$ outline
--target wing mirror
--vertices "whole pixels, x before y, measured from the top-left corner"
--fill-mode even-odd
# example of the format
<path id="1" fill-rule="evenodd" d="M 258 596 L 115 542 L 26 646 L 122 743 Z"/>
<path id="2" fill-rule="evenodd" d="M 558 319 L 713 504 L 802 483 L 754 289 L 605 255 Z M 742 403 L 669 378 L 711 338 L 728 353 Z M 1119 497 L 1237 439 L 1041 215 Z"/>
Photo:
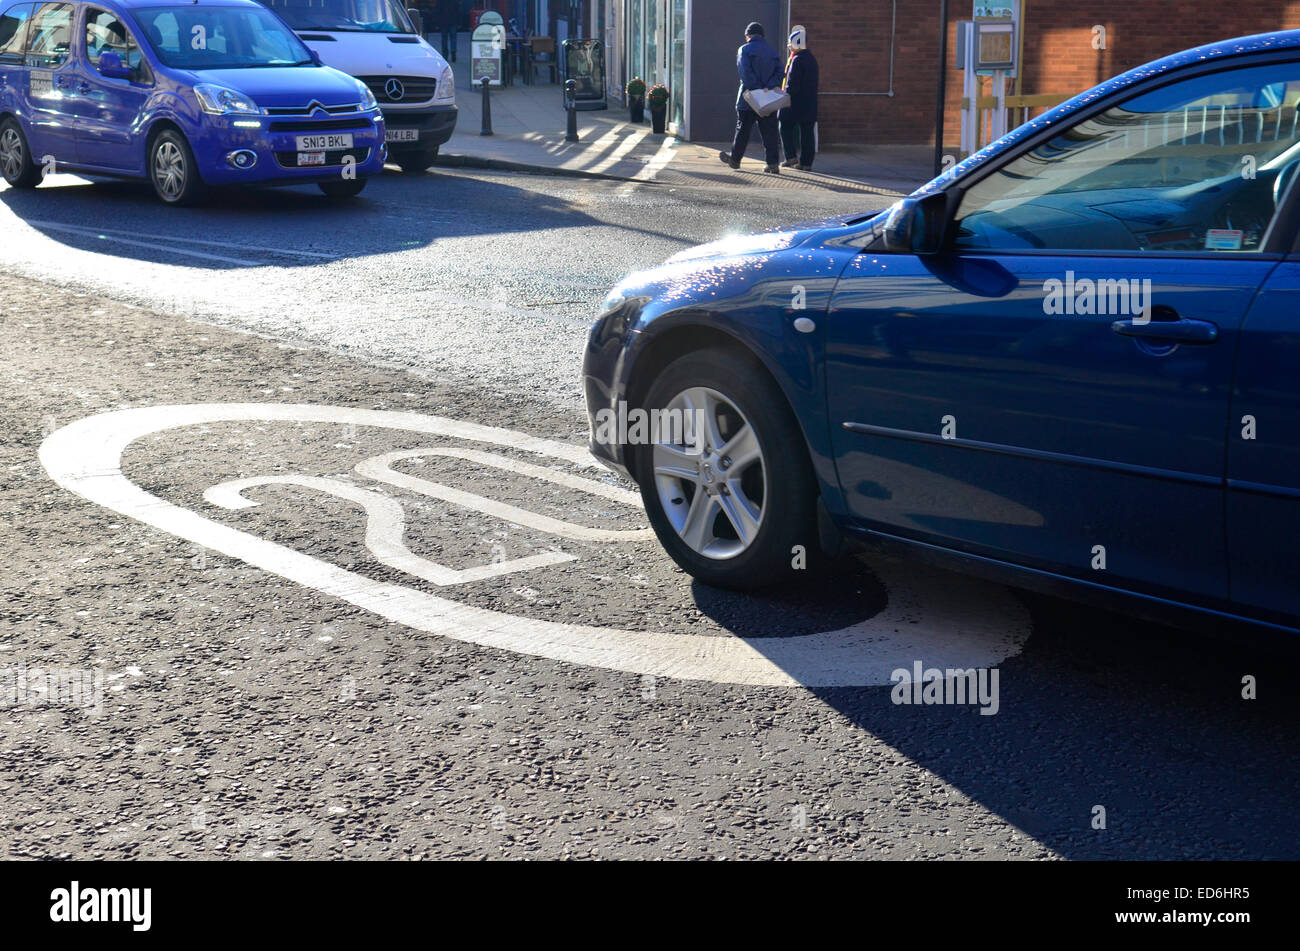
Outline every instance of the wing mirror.
<path id="1" fill-rule="evenodd" d="M 887 250 L 898 253 L 909 253 L 927 255 L 939 253 L 945 248 L 951 217 L 949 209 L 950 196 L 946 191 L 915 198 L 904 198 L 894 206 L 884 226 L 884 243 Z"/>
<path id="2" fill-rule="evenodd" d="M 416 8 L 407 8 L 407 13 L 418 36 L 424 36 L 424 29 L 422 19 L 422 14 Z"/>
<path id="3" fill-rule="evenodd" d="M 98 72 L 106 78 L 115 79 L 131 79 L 133 70 L 124 63 L 116 52 L 106 51 L 100 55 L 97 65 Z"/>

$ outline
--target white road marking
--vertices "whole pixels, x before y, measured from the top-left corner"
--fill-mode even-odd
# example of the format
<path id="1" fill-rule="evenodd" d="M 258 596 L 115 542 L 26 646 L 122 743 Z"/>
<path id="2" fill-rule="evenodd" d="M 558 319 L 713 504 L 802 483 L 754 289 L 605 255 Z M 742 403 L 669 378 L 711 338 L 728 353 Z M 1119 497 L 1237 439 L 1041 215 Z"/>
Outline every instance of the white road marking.
<path id="1" fill-rule="evenodd" d="M 33 219 L 28 221 L 30 225 L 88 232 L 94 235 L 110 235 L 136 239 L 148 239 L 157 241 L 178 242 L 237 250 L 261 251 L 281 255 L 333 260 L 338 256 L 330 253 L 271 247 L 232 242 L 193 238 L 170 234 L 157 234 L 116 229 L 74 225 L 68 223 Z"/>
<path id="2" fill-rule="evenodd" d="M 214 521 L 151 494 L 126 478 L 121 470 L 122 454 L 131 443 L 148 435 L 182 427 L 224 422 L 351 424 L 489 443 L 596 467 L 583 448 L 478 424 L 412 413 L 292 404 L 199 404 L 119 410 L 85 418 L 53 432 L 40 446 L 39 459 L 56 484 L 108 509 L 417 630 L 491 648 L 627 673 L 744 685 L 781 687 L 888 684 L 893 670 L 920 660 L 933 667 L 992 667 L 1019 651 L 1030 633 L 1027 612 L 1003 589 L 915 566 L 872 563 L 873 570 L 889 591 L 888 606 L 877 616 L 839 630 L 803 636 L 758 638 L 678 635 L 553 622 L 482 609 L 403 586 L 376 581 L 286 547 Z"/>
<path id="3" fill-rule="evenodd" d="M 295 485 L 313 489 L 358 504 L 364 508 L 367 516 L 364 544 L 381 563 L 440 586 L 448 586 L 483 580 L 502 575 L 576 560 L 576 556 L 558 552 L 551 552 L 460 570 L 449 568 L 414 554 L 404 545 L 405 515 L 399 502 L 374 491 L 329 478 L 292 474 L 288 475 L 241 478 L 211 487 L 204 492 L 205 502 L 232 510 L 249 508 L 259 504 L 244 497 L 243 491 L 252 487 L 271 484 Z"/>
<path id="4" fill-rule="evenodd" d="M 603 172 L 621 160 L 641 143 L 649 133 L 645 131 L 638 131 L 627 135 L 617 148 L 601 161 L 586 170 L 593 173 Z"/>
<path id="5" fill-rule="evenodd" d="M 632 177 L 639 181 L 652 181 L 661 170 L 671 162 L 675 155 L 677 144 L 673 138 L 666 138 L 656 153 L 641 171 Z"/>
<path id="6" fill-rule="evenodd" d="M 57 222 L 39 221 L 32 221 L 28 224 L 56 231 L 63 231 L 87 237 L 106 240 L 135 247 L 154 249 L 201 259 L 246 266 L 260 266 L 267 262 L 213 254 L 144 240 L 105 237 L 107 233 L 99 229 L 69 225 Z"/>
<path id="7" fill-rule="evenodd" d="M 644 539 L 654 536 L 651 528 L 628 530 L 597 529 L 566 522 L 391 469 L 393 462 L 419 456 L 448 456 L 464 458 L 497 468 L 518 473 L 608 498 L 611 494 L 606 489 L 623 494 L 615 500 L 640 509 L 640 498 L 632 493 L 542 467 L 520 462 L 500 455 L 469 450 L 427 449 L 403 450 L 363 460 L 354 467 L 357 473 L 371 479 L 431 497 L 518 525 L 577 541 L 610 542 Z"/>

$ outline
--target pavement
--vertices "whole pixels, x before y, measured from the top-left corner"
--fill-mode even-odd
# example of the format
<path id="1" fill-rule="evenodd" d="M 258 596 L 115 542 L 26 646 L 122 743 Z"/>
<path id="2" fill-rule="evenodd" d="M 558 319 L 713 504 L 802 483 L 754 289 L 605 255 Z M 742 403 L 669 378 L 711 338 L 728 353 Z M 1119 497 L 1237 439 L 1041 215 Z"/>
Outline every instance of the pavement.
<path id="1" fill-rule="evenodd" d="M 470 84 L 468 55 L 452 64 L 456 75 L 459 118 L 454 136 L 442 148 L 439 165 L 483 168 L 675 184 L 722 185 L 743 184 L 756 187 L 873 194 L 894 198 L 907 194 L 932 177 L 932 150 L 927 147 L 875 146 L 835 149 L 818 154 L 813 172 L 783 169 L 777 177 L 762 172 L 761 145 L 755 131 L 747 158 L 738 172 L 728 169 L 719 161 L 718 152 L 731 144 L 691 142 L 652 133 L 648 110 L 644 123 L 631 123 L 626 109 L 612 101 L 608 110 L 578 112 L 579 142 L 565 142 L 566 122 L 561 84 L 543 81 L 545 74 L 538 74 L 538 83 L 490 88 L 491 137 L 482 135 L 482 92 Z M 459 49 L 468 50 L 468 34 L 463 34 Z"/>

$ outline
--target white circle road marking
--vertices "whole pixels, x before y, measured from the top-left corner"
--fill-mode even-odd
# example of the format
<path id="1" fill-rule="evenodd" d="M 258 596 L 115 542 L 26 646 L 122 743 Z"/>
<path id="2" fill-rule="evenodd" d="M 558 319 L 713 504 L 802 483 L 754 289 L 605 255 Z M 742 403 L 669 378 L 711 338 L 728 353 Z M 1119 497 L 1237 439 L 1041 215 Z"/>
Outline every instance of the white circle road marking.
<path id="1" fill-rule="evenodd" d="M 680 635 L 553 622 L 482 609 L 395 584 L 379 582 L 226 525 L 152 495 L 126 478 L 121 469 L 122 452 L 135 440 L 167 430 L 210 423 L 237 422 L 351 424 L 476 441 L 549 456 L 594 469 L 599 467 L 582 447 L 479 424 L 413 413 L 311 405 L 238 403 L 174 405 L 112 411 L 76 421 L 46 437 L 39 450 L 40 462 L 56 483 L 98 505 L 417 630 L 491 648 L 627 673 L 752 686 L 857 686 L 889 684 L 892 671 L 921 659 L 927 666 L 965 668 L 992 667 L 1021 649 L 1031 630 L 1027 612 L 1004 589 L 919 566 L 870 562 L 889 595 L 887 607 L 873 618 L 833 631 L 801 636 L 746 639 L 727 635 Z"/>

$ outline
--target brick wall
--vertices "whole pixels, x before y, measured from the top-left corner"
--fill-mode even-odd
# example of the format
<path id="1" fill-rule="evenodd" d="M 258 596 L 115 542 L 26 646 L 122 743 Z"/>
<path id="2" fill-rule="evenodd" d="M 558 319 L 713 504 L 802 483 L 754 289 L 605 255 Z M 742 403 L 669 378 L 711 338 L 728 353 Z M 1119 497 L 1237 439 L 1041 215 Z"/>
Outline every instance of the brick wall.
<path id="1" fill-rule="evenodd" d="M 807 26 L 810 46 L 821 64 L 820 128 L 822 144 L 933 144 L 938 60 L 938 0 L 897 0 L 897 34 L 894 41 L 894 95 L 859 95 L 889 90 L 890 31 L 894 0 L 790 0 L 791 22 Z M 1024 60 L 1020 91 L 1026 94 L 1075 94 L 1143 62 L 1196 45 L 1238 35 L 1300 27 L 1300 0 L 1120 0 L 1024 0 Z M 945 143 L 955 150 L 959 137 L 961 75 L 952 65 L 956 39 L 955 21 L 971 18 L 971 0 L 951 0 Z M 1105 49 L 1093 49 L 1094 24 L 1106 27 Z"/>

